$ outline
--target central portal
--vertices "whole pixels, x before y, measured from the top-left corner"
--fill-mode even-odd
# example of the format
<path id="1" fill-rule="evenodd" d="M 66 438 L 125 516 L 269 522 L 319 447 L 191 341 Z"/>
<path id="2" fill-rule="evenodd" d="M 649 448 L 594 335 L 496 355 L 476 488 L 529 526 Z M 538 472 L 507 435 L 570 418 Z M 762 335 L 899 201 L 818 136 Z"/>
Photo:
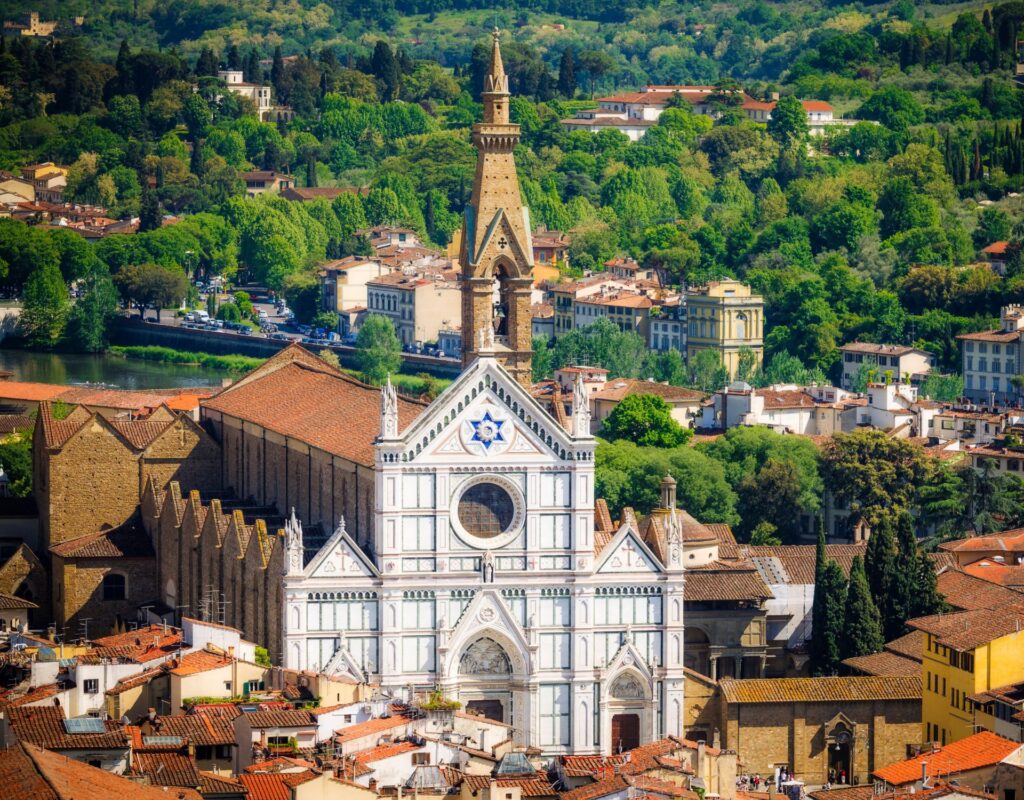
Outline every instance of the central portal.
<path id="1" fill-rule="evenodd" d="M 614 714 L 611 721 L 612 735 L 612 753 L 619 753 L 636 748 L 640 745 L 640 716 L 635 713 Z"/>

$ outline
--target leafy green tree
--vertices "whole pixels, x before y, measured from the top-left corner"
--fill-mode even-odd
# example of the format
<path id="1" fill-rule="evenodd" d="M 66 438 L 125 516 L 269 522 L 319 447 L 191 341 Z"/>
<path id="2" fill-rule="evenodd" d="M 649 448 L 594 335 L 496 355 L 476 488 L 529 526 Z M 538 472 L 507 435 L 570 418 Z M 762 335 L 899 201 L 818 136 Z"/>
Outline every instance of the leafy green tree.
<path id="1" fill-rule="evenodd" d="M 749 542 L 752 546 L 777 546 L 782 544 L 782 540 L 776 535 L 776 528 L 771 522 L 763 521 L 754 528 L 751 534 Z"/>
<path id="2" fill-rule="evenodd" d="M 720 389 L 728 382 L 728 373 L 722 364 L 718 351 L 706 349 L 697 352 L 690 362 L 689 369 L 690 383 L 701 391 L 710 392 Z"/>
<path id="3" fill-rule="evenodd" d="M 320 359 L 329 365 L 340 371 L 341 367 L 340 359 L 335 351 L 329 348 L 323 348 L 316 353 Z"/>
<path id="4" fill-rule="evenodd" d="M 532 345 L 532 356 L 531 360 L 532 372 L 532 381 L 537 382 L 550 378 L 552 374 L 552 353 L 548 346 L 547 340 L 542 337 L 534 337 Z"/>
<path id="5" fill-rule="evenodd" d="M 242 316 L 236 303 L 232 302 L 224 302 L 218 308 L 216 314 L 216 318 L 227 323 L 237 323 L 242 321 Z"/>
<path id="6" fill-rule="evenodd" d="M 117 315 L 118 307 L 118 295 L 106 265 L 97 259 L 89 271 L 81 276 L 79 287 L 82 293 L 70 310 L 67 331 L 69 341 L 74 343 L 75 348 L 89 352 L 100 352 L 106 348 L 108 327 Z"/>
<path id="7" fill-rule="evenodd" d="M 799 472 L 792 463 L 770 459 L 756 474 L 749 474 L 742 479 L 738 487 L 739 504 L 738 511 L 743 521 L 742 530 L 750 535 L 757 526 L 764 522 L 769 522 L 785 544 L 799 543 L 801 532 L 801 509 L 800 505 L 801 487 Z"/>
<path id="8" fill-rule="evenodd" d="M 683 428 L 672 416 L 670 405 L 659 395 L 644 394 L 628 395 L 619 402 L 602 424 L 601 433 L 608 440 L 626 439 L 644 447 L 676 447 L 683 444 L 693 432 Z"/>
<path id="9" fill-rule="evenodd" d="M 849 585 L 847 593 L 842 635 L 840 642 L 840 655 L 843 659 L 880 652 L 884 644 L 880 615 L 870 592 L 863 562 L 859 556 L 854 556 L 851 566 Z"/>
<path id="10" fill-rule="evenodd" d="M 653 361 L 653 373 L 655 380 L 677 386 L 683 386 L 686 381 L 686 372 L 681 353 L 673 348 L 656 354 Z"/>
<path id="11" fill-rule="evenodd" d="M 391 320 L 379 314 L 370 314 L 362 325 L 357 336 L 356 347 L 357 362 L 365 380 L 375 385 L 382 385 L 390 373 L 398 373 L 401 366 L 401 346 L 394 330 Z"/>
<path id="12" fill-rule="evenodd" d="M 785 148 L 803 141 L 808 135 L 807 113 L 799 99 L 793 95 L 787 95 L 780 98 L 773 109 L 771 118 L 767 124 L 767 130 L 769 134 L 781 147 Z"/>
<path id="13" fill-rule="evenodd" d="M 849 252 L 855 251 L 861 239 L 876 231 L 875 212 L 870 208 L 844 200 L 834 204 L 813 218 L 811 228 L 811 242 L 816 251 L 844 248 Z"/>
<path id="14" fill-rule="evenodd" d="M 974 232 L 973 238 L 975 247 L 982 248 L 997 241 L 1004 241 L 1009 239 L 1011 234 L 1011 224 L 1009 216 L 1004 211 L 994 208 L 985 208 L 979 216 L 978 225 Z"/>
<path id="15" fill-rule="evenodd" d="M 886 86 L 875 91 L 867 101 L 861 105 L 855 116 L 861 119 L 879 121 L 886 127 L 896 131 L 903 131 L 910 126 L 923 122 L 925 114 L 922 106 L 909 91 L 893 86 Z"/>
<path id="16" fill-rule="evenodd" d="M 147 306 L 155 309 L 157 321 L 160 321 L 161 309 L 177 305 L 186 296 L 188 289 L 188 280 L 180 268 L 169 268 L 150 263 L 125 266 L 115 277 L 114 282 L 123 297 L 139 306 L 141 316 Z"/>
<path id="17" fill-rule="evenodd" d="M 963 396 L 964 388 L 963 377 L 957 374 L 944 375 L 934 371 L 929 373 L 919 388 L 919 395 L 940 402 L 952 403 Z"/>
<path id="18" fill-rule="evenodd" d="M 855 515 L 859 514 L 871 522 L 894 507 L 907 508 L 914 502 L 916 490 L 926 479 L 930 471 L 930 465 L 921 447 L 915 443 L 891 438 L 881 431 L 865 429 L 848 433 L 836 434 L 825 447 L 822 456 L 822 474 L 825 484 L 838 502 L 847 506 Z"/>
<path id="19" fill-rule="evenodd" d="M 67 319 L 69 307 L 68 289 L 56 264 L 50 260 L 42 264 L 30 275 L 26 284 L 19 323 L 29 343 L 37 347 L 52 347 L 56 345 L 63 334 Z"/>

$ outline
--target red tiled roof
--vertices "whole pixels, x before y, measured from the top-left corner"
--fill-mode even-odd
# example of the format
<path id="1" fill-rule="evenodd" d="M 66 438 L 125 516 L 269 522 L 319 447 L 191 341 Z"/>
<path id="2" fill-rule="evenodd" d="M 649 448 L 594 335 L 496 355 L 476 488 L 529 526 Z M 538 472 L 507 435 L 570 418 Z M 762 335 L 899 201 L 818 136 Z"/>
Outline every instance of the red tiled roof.
<path id="1" fill-rule="evenodd" d="M 192 714 L 168 716 L 160 718 L 159 734 L 187 737 L 192 744 L 199 746 L 226 745 L 233 745 L 236 741 L 235 732 L 229 720 L 223 717 L 214 715 L 192 713 Z"/>
<path id="2" fill-rule="evenodd" d="M 612 776 L 561 794 L 561 800 L 592 800 L 628 790 L 628 785 L 623 775 L 614 775 Z"/>
<path id="3" fill-rule="evenodd" d="M 1013 552 L 1024 551 L 1024 527 L 985 535 L 942 543 L 939 549 L 957 552 L 985 552 L 992 551 Z"/>
<path id="4" fill-rule="evenodd" d="M 411 721 L 401 713 L 390 717 L 373 719 L 341 728 L 335 732 L 335 739 L 340 743 L 350 741 L 399 727 L 407 726 Z"/>
<path id="5" fill-rule="evenodd" d="M 264 710 L 242 713 L 249 722 L 251 727 L 255 729 L 278 728 L 294 728 L 315 727 L 317 723 L 307 710 L 297 709 Z"/>
<path id="6" fill-rule="evenodd" d="M 344 375 L 294 362 L 248 382 L 244 379 L 203 404 L 204 408 L 253 423 L 282 435 L 293 437 L 325 451 L 368 466 L 373 464 L 373 443 L 380 426 L 380 390 Z M 424 404 L 398 398 L 400 428 L 406 428 L 423 410 Z"/>
<path id="7" fill-rule="evenodd" d="M 73 800 L 129 797 L 133 800 L 202 800 L 201 794 L 185 787 L 170 793 L 163 788 L 143 785 L 106 771 L 46 750 L 25 742 L 21 742 L 0 752 L 0 781 L 7 795 L 18 800 Z"/>
<path id="8" fill-rule="evenodd" d="M 65 728 L 64 708 L 57 706 L 23 706 L 8 709 L 6 713 L 10 725 L 17 739 L 51 750 L 80 750 L 103 749 L 128 750 L 129 746 L 128 736 L 119 723 L 112 721 L 104 721 L 105 733 L 68 733 Z"/>
<path id="9" fill-rule="evenodd" d="M 915 782 L 921 778 L 923 763 L 928 765 L 928 775 L 934 778 L 995 765 L 1021 745 L 987 731 L 983 731 L 907 760 L 894 763 L 872 773 L 875 777 L 895 786 Z"/>
<path id="10" fill-rule="evenodd" d="M 619 755 L 605 756 L 596 755 L 566 756 L 559 757 L 565 776 L 574 777 L 585 777 L 599 774 L 610 768 L 623 764 L 629 757 L 624 754 Z"/>
<path id="11" fill-rule="evenodd" d="M 307 770 L 316 766 L 314 762 L 299 758 L 280 756 L 246 766 L 245 773 L 295 773 Z"/>
<path id="12" fill-rule="evenodd" d="M 947 603 L 955 608 L 967 610 L 980 609 L 995 609 L 1024 603 L 1024 594 L 1013 589 L 996 584 L 956 569 L 947 569 L 938 575 L 937 582 L 938 591 L 943 595 Z"/>
<path id="13" fill-rule="evenodd" d="M 862 674 L 878 676 L 920 676 L 922 663 L 891 652 L 883 651 L 877 653 L 845 659 L 842 663 Z"/>
<path id="14" fill-rule="evenodd" d="M 403 742 L 389 743 L 370 748 L 353 753 L 352 756 L 357 762 L 367 764 L 419 749 L 419 745 L 408 741 Z"/>
<path id="15" fill-rule="evenodd" d="M 52 546 L 50 552 L 62 558 L 151 558 L 155 556 L 151 540 L 142 527 L 133 519 L 122 525 L 93 533 Z"/>
<path id="16" fill-rule="evenodd" d="M 201 782 L 195 764 L 186 751 L 182 752 L 180 748 L 174 751 L 159 751 L 155 752 L 147 750 L 133 753 L 133 758 L 135 769 L 145 775 L 153 785 L 175 787 L 200 788 Z"/>
<path id="17" fill-rule="evenodd" d="M 1008 251 L 1010 244 L 1008 241 L 997 241 L 981 249 L 981 252 L 988 255 L 1005 255 Z"/>
<path id="18" fill-rule="evenodd" d="M 170 669 L 171 673 L 180 676 L 193 675 L 231 665 L 234 659 L 224 655 L 202 650 L 190 653 L 182 657 L 174 667 Z"/>
<path id="19" fill-rule="evenodd" d="M 756 569 L 748 562 L 724 562 L 720 561 L 687 571 L 687 596 L 688 600 L 707 601 L 759 602 L 775 597 Z"/>
<path id="20" fill-rule="evenodd" d="M 520 789 L 523 797 L 557 797 L 559 793 L 553 789 L 552 785 L 547 780 L 539 778 L 500 778 L 495 781 L 497 786 L 509 788 L 515 787 Z M 492 779 L 490 775 L 464 775 L 463 785 L 469 787 L 470 791 L 475 794 L 488 787 Z"/>
<path id="21" fill-rule="evenodd" d="M 816 702 L 839 703 L 866 700 L 920 700 L 922 692 L 920 675 L 913 677 L 878 677 L 870 676 L 760 679 L 723 679 L 720 683 L 722 693 L 727 703 L 771 703 Z"/>
<path id="22" fill-rule="evenodd" d="M 886 643 L 884 647 L 886 650 L 910 659 L 918 661 L 920 663 L 923 659 L 923 652 L 926 636 L 923 632 L 914 630 L 903 636 Z"/>
<path id="23" fill-rule="evenodd" d="M 939 644 L 960 651 L 967 651 L 992 641 L 1017 632 L 1024 628 L 1024 604 L 998 609 L 982 608 L 944 614 L 937 614 L 910 620 L 906 623 L 911 627 L 932 635 Z"/>
<path id="24" fill-rule="evenodd" d="M 239 780 L 225 773 L 218 773 L 199 771 L 200 785 L 200 791 L 204 796 L 216 794 L 247 794 L 247 790 Z"/>
<path id="25" fill-rule="evenodd" d="M 104 637 L 93 640 L 93 648 L 87 655 L 98 658 L 111 657 L 126 657 L 141 663 L 166 656 L 179 648 L 182 641 L 181 631 L 176 628 L 157 625 L 150 625 L 144 628 Z"/>
<path id="26" fill-rule="evenodd" d="M 985 558 L 962 567 L 963 571 L 971 576 L 1007 587 L 1018 589 L 1024 588 L 1024 565 L 1010 565 Z"/>
<path id="27" fill-rule="evenodd" d="M 250 800 L 291 800 L 291 794 L 289 786 L 285 781 L 284 773 L 265 773 L 257 774 L 243 773 L 237 778 L 248 791 Z"/>

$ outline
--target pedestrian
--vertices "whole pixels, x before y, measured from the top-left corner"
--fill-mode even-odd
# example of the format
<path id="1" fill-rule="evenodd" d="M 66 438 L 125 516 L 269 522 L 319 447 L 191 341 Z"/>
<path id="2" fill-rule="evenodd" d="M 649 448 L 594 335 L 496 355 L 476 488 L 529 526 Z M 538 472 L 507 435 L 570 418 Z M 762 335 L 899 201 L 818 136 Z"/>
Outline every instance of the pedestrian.
<path id="1" fill-rule="evenodd" d="M 845 785 L 847 781 L 846 778 L 846 773 L 845 769 L 841 769 L 840 772 L 840 783 Z"/>

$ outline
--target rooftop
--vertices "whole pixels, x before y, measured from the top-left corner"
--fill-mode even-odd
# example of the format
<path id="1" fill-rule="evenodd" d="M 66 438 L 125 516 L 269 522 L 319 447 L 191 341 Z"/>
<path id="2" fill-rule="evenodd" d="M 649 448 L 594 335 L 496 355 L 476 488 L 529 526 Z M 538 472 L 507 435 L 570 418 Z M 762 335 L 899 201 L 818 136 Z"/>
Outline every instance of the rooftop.
<path id="1" fill-rule="evenodd" d="M 753 704 L 775 703 L 810 702 L 839 703 L 872 700 L 901 700 L 920 701 L 922 691 L 920 675 L 912 677 L 888 677 L 866 676 L 805 678 L 749 679 L 723 679 L 720 683 L 721 691 L 727 703 Z"/>
<path id="2" fill-rule="evenodd" d="M 968 651 L 995 640 L 1021 631 L 1024 626 L 1024 606 L 995 609 L 982 608 L 944 614 L 937 614 L 910 620 L 906 624 L 916 629 L 932 635 L 939 644 L 960 651 Z"/>
<path id="3" fill-rule="evenodd" d="M 927 774 L 936 780 L 941 777 L 994 765 L 1021 746 L 1014 742 L 987 731 L 983 731 L 966 738 L 931 750 L 916 757 L 895 763 L 874 772 L 875 777 L 895 786 L 916 782 L 922 778 L 922 764 L 927 764 Z"/>

